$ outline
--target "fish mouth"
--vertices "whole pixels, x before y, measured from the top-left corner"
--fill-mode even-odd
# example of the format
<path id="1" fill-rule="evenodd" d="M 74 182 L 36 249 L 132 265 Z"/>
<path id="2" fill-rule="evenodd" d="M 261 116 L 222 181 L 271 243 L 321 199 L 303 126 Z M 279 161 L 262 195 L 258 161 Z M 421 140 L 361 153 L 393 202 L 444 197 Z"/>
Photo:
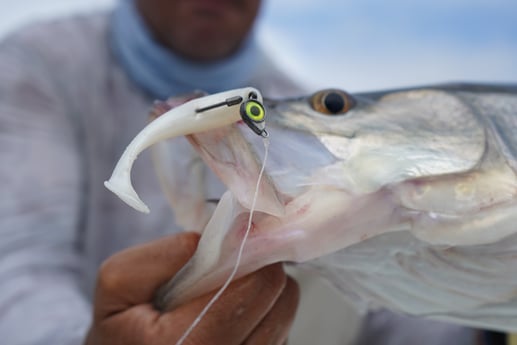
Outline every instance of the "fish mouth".
<path id="1" fill-rule="evenodd" d="M 194 102 L 188 102 L 170 110 L 153 121 L 138 134 L 126 149 L 105 185 L 127 203 L 136 209 L 145 212 L 149 211 L 132 186 L 130 178 L 131 167 L 138 154 L 146 148 L 163 139 L 185 135 L 206 163 L 229 189 L 222 197 L 212 217 L 204 229 L 196 252 L 187 265 L 157 293 L 155 305 L 164 311 L 210 291 L 224 284 L 235 266 L 243 239 L 249 228 L 249 235 L 244 245 L 242 257 L 235 276 L 237 278 L 274 262 L 302 262 L 335 251 L 359 240 L 362 235 L 358 230 L 365 224 L 352 224 L 352 228 L 347 228 L 347 235 L 343 236 L 343 224 L 367 203 L 350 197 L 348 192 L 318 182 L 312 178 L 324 167 L 335 161 L 335 157 L 326 150 L 314 135 L 285 124 L 286 120 L 274 121 L 275 115 L 280 118 L 284 111 L 273 114 L 267 122 L 270 143 L 264 175 L 256 188 L 265 153 L 263 138 L 257 135 L 243 123 L 236 107 L 212 108 L 214 103 L 226 98 L 232 100 L 238 95 L 243 99 L 255 93 L 259 102 L 263 101 L 257 89 L 245 88 L 220 94 L 203 97 Z M 256 191 L 256 201 L 251 222 L 250 215 Z M 200 113 L 199 108 L 212 110 Z"/>
<path id="2" fill-rule="evenodd" d="M 271 177 L 266 172 L 259 178 L 263 162 L 265 145 L 262 141 L 267 139 L 254 135 L 247 138 L 242 134 L 249 131 L 244 122 L 240 121 L 229 126 L 216 129 L 198 134 L 186 135 L 188 140 L 204 161 L 230 191 L 243 208 L 249 210 L 254 206 L 254 211 L 280 217 L 285 214 L 285 206 L 290 199 L 288 195 L 281 192 Z M 252 206 L 254 197 L 256 203 Z"/>
<path id="3" fill-rule="evenodd" d="M 230 189 L 220 201 L 213 216 L 204 230 L 196 253 L 184 270 L 167 285 L 158 304 L 168 309 L 175 303 L 180 303 L 215 288 L 221 284 L 229 271 L 238 246 L 246 230 L 256 184 L 261 166 L 257 159 L 257 154 L 240 131 L 246 127 L 242 122 L 238 107 L 233 106 L 235 99 L 245 100 L 253 96 L 254 101 L 263 102 L 258 90 L 251 88 L 244 88 L 188 101 L 182 104 L 165 105 L 157 112 L 159 116 L 140 131 L 127 147 L 117 163 L 110 179 L 104 185 L 129 205 L 142 212 L 148 213 L 149 209 L 139 197 L 131 183 L 131 168 L 139 153 L 161 140 L 185 135 L 199 152 L 204 160 Z M 269 239 L 257 236 L 258 228 L 271 230 L 271 226 L 258 226 L 257 221 L 267 219 L 283 220 L 289 198 L 281 193 L 274 185 L 272 179 L 265 175 L 258 186 L 252 234 L 237 277 L 267 264 L 263 258 L 273 262 L 282 260 L 285 250 L 272 251 L 276 246 L 267 245 L 265 242 L 280 243 L 269 236 Z M 252 133 L 254 141 L 261 138 Z"/>
<path id="4" fill-rule="evenodd" d="M 278 112 L 275 101 L 264 99 L 264 105 L 267 110 L 266 128 L 269 135 L 267 139 L 255 134 L 242 120 L 231 124 L 200 133 L 189 134 L 186 137 L 202 159 L 232 193 L 238 202 L 246 209 L 250 209 L 255 193 L 257 193 L 254 212 L 261 212 L 277 217 L 282 217 L 286 215 L 286 206 L 313 186 L 323 182 L 316 177 L 324 168 L 333 165 L 337 161 L 335 156 L 325 148 L 319 138 L 311 133 L 286 124 L 285 114 L 289 109 L 283 108 Z M 259 174 L 263 164 L 265 170 L 259 182 Z"/>
<path id="5" fill-rule="evenodd" d="M 185 267 L 158 292 L 155 304 L 161 310 L 172 309 L 185 302 L 223 285 L 237 264 L 241 244 L 243 249 L 234 279 L 276 262 L 302 262 L 340 248 L 343 244 L 332 239 L 339 236 L 337 232 L 329 231 L 325 237 L 312 229 L 338 228 L 330 223 L 335 221 L 340 222 L 338 218 L 339 209 L 332 206 L 343 205 L 351 201 L 349 193 L 316 184 L 312 178 L 323 167 L 335 162 L 335 157 L 324 150 L 316 137 L 305 132 L 279 125 L 273 118 L 282 115 L 269 109 L 265 100 L 270 118 L 266 125 L 269 137 L 265 139 L 255 134 L 241 121 L 205 132 L 187 135 L 188 139 L 203 160 L 228 189 L 219 202 L 211 219 L 203 231 L 196 253 Z M 260 171 L 264 163 L 264 172 L 259 181 Z"/>
<path id="6" fill-rule="evenodd" d="M 189 262 L 173 279 L 160 289 L 155 301 L 155 306 L 161 310 L 171 309 L 224 284 L 237 264 L 237 256 L 242 244 L 243 250 L 235 279 L 271 263 L 282 261 L 293 255 L 287 255 L 294 247 L 298 237 L 303 236 L 301 231 L 283 231 L 285 218 L 292 212 L 292 202 L 296 196 L 292 193 L 292 187 L 281 184 L 271 173 L 274 169 L 267 169 L 269 160 L 264 161 L 267 140 L 251 132 L 241 120 L 231 125 L 196 134 L 191 134 L 186 137 L 204 161 L 229 190 L 220 199 L 213 215 L 203 231 L 196 252 Z M 246 243 L 242 242 L 246 235 Z"/>

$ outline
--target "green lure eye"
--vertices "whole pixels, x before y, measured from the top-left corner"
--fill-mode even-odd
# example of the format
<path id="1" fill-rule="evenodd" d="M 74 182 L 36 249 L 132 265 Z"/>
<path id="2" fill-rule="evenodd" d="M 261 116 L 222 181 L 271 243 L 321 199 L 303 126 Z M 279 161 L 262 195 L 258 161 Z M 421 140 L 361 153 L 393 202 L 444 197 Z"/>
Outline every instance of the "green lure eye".
<path id="1" fill-rule="evenodd" d="M 244 115 L 254 122 L 260 122 L 264 121 L 265 115 L 265 111 L 263 105 L 258 102 L 253 100 L 249 100 L 243 105 L 245 105 L 243 110 L 244 110 L 242 115 Z"/>
<path id="2" fill-rule="evenodd" d="M 248 100 L 242 103 L 240 109 L 240 114 L 242 119 L 248 126 L 251 129 L 257 134 L 263 137 L 267 137 L 269 135 L 265 129 L 265 109 L 263 105 L 258 101 L 252 99 L 248 99 Z"/>

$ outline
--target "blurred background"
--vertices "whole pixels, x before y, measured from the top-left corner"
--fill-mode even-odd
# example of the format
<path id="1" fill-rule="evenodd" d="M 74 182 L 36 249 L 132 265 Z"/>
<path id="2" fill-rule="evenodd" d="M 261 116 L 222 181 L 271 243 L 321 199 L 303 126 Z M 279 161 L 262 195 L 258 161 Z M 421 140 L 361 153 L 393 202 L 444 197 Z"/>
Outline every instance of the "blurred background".
<path id="1" fill-rule="evenodd" d="M 261 41 L 282 65 L 311 87 L 338 87 L 353 91 L 380 89 L 395 87 L 454 81 L 498 82 L 517 83 L 517 0 L 394 0 L 390 1 L 374 0 L 265 0 L 257 30 Z M 92 11 L 113 6 L 116 0 L 0 0 L 0 37 L 19 26 L 36 19 L 50 18 L 74 12 Z"/>

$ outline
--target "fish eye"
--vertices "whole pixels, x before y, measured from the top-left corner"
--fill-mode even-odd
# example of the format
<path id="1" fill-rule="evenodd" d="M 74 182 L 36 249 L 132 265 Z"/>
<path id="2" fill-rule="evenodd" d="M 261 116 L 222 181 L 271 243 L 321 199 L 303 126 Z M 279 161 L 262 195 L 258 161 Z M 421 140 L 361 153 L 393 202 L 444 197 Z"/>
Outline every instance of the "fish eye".
<path id="1" fill-rule="evenodd" d="M 311 106 L 314 110 L 319 112 L 323 114 L 331 115 L 335 115 L 344 114 L 355 106 L 355 101 L 352 96 L 345 92 L 341 90 L 335 89 L 328 89 L 317 92 L 311 96 L 309 101 Z"/>

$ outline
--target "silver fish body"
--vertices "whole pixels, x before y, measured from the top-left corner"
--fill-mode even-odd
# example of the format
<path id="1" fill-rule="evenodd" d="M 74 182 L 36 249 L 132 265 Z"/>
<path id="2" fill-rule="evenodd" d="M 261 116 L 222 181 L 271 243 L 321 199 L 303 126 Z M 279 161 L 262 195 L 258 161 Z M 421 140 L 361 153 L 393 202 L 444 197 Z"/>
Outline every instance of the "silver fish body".
<path id="1" fill-rule="evenodd" d="M 517 332 L 517 188 L 516 184 L 517 156 L 517 88 L 513 87 L 449 86 L 441 89 L 406 91 L 401 93 L 380 95 L 377 102 L 402 102 L 410 105 L 414 98 L 427 98 L 428 110 L 422 110 L 419 116 L 405 112 L 412 107 L 400 106 L 399 116 L 408 115 L 412 120 L 402 120 L 396 125 L 404 124 L 402 136 L 410 140 L 401 146 L 379 149 L 391 153 L 394 160 L 386 163 L 388 172 L 395 164 L 407 168 L 396 170 L 401 178 L 382 180 L 380 189 L 388 189 L 400 212 L 408 213 L 410 218 L 406 231 L 381 234 L 308 263 L 354 301 L 362 302 L 362 307 L 382 306 L 416 315 L 431 316 L 472 326 Z M 396 131 L 387 131 L 386 135 L 391 138 Z M 389 145 L 390 139 L 382 140 Z"/>
<path id="2" fill-rule="evenodd" d="M 517 86 L 445 85 L 441 86 L 351 95 L 336 90 L 322 91 L 311 96 L 288 100 L 265 101 L 270 145 L 265 177 L 260 185 L 252 228 L 238 273 L 241 276 L 267 264 L 279 261 L 295 262 L 320 274 L 362 308 L 386 307 L 414 315 L 425 315 L 476 326 L 517 332 Z M 231 270 L 244 231 L 264 149 L 262 140 L 239 122 L 188 136 L 202 158 L 228 188 L 205 229 L 197 252 L 187 267 L 163 289 L 158 304 L 169 307 L 220 286 Z"/>

